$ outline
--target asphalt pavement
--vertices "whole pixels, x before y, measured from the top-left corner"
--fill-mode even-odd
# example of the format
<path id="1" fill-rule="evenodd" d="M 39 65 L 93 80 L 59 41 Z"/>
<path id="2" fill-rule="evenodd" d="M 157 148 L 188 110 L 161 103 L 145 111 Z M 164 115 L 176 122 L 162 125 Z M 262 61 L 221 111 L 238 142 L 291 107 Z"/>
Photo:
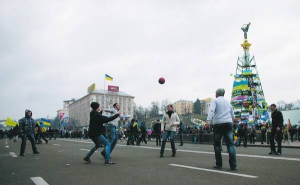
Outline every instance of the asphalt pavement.
<path id="1" fill-rule="evenodd" d="M 0 140 L 0 184 L 7 185 L 11 185 L 20 184 L 24 185 L 41 184 L 61 185 L 98 184 L 132 184 L 204 184 L 208 185 L 213 184 L 286 184 L 290 185 L 295 184 L 300 184 L 300 151 L 297 147 L 291 148 L 283 148 L 281 156 L 268 155 L 269 151 L 269 147 L 236 147 L 238 171 L 230 171 L 228 161 L 228 156 L 225 145 L 223 151 L 223 169 L 217 170 L 212 168 L 215 162 L 213 148 L 211 144 L 200 144 L 184 143 L 183 147 L 176 144 L 177 152 L 176 157 L 171 157 L 170 143 L 166 144 L 165 154 L 163 158 L 159 158 L 160 148 L 152 140 L 146 144 L 142 142 L 141 146 L 126 145 L 126 141 L 119 142 L 112 154 L 112 160 L 117 164 L 109 166 L 104 166 L 104 159 L 100 153 L 103 148 L 100 148 L 91 158 L 92 162 L 88 164 L 82 160 L 86 154 L 94 145 L 91 140 L 63 139 L 52 140 L 47 144 L 44 143 L 36 145 L 41 154 L 33 154 L 30 142 L 27 142 L 25 157 L 19 156 L 21 141 L 15 142 L 12 140 Z"/>

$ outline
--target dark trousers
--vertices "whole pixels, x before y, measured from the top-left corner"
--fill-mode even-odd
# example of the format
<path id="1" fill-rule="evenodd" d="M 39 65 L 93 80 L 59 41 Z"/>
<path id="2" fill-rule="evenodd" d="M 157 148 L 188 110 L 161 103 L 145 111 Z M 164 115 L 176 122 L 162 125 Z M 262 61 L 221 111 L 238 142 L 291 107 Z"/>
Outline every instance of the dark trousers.
<path id="1" fill-rule="evenodd" d="M 183 133 L 180 133 L 180 145 L 183 145 Z"/>
<path id="2" fill-rule="evenodd" d="M 234 146 L 233 133 L 233 124 L 231 123 L 224 123 L 220 124 L 215 124 L 214 127 L 214 147 L 216 163 L 217 166 L 222 167 L 221 140 L 223 136 L 227 146 L 227 148 L 229 155 L 229 161 L 230 167 L 231 169 L 235 169 L 237 167 L 236 158 L 236 154 Z"/>
<path id="3" fill-rule="evenodd" d="M 147 143 L 146 138 L 146 134 L 142 134 L 139 144 L 141 141 L 144 141 L 146 145 Z"/>
<path id="4" fill-rule="evenodd" d="M 264 140 L 265 142 L 266 136 L 267 135 L 263 134 L 260 136 L 262 137 L 261 140 L 261 144 L 263 144 Z"/>
<path id="5" fill-rule="evenodd" d="M 31 143 L 33 152 L 36 152 L 37 150 L 36 145 L 35 147 L 35 143 L 34 134 L 33 133 L 31 134 L 23 134 L 23 136 L 21 136 L 22 141 L 21 146 L 20 154 L 24 154 L 25 152 L 27 137 Z"/>
<path id="6" fill-rule="evenodd" d="M 250 134 L 250 143 L 256 144 L 255 143 L 255 134 Z"/>
<path id="7" fill-rule="evenodd" d="M 159 145 L 161 145 L 161 135 L 159 134 L 155 134 L 156 138 L 156 143 L 157 147 Z"/>
<path id="8" fill-rule="evenodd" d="M 275 131 L 277 130 L 273 130 L 271 131 L 270 142 L 270 146 L 271 152 L 276 153 L 276 151 L 274 139 L 276 139 L 278 145 L 278 147 L 277 152 L 280 153 L 282 152 L 281 147 L 282 137 L 282 133 L 281 131 L 277 132 Z M 275 137 L 276 134 L 276 138 Z"/>

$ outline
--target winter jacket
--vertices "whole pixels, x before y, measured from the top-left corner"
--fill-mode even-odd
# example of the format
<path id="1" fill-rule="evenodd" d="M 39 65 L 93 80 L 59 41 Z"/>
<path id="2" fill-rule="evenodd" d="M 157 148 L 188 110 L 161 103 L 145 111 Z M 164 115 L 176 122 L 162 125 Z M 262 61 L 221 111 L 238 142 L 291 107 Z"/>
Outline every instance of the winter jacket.
<path id="1" fill-rule="evenodd" d="M 119 117 L 118 113 L 111 117 L 105 117 L 101 115 L 103 114 L 95 110 L 92 110 L 90 113 L 89 132 L 88 130 L 89 137 L 95 137 L 101 135 L 103 133 L 105 133 L 105 127 L 103 127 L 103 124 L 113 120 Z"/>
<path id="2" fill-rule="evenodd" d="M 160 128 L 163 129 L 166 131 L 176 131 L 176 126 L 180 124 L 180 120 L 178 114 L 174 112 L 173 111 L 170 117 L 168 114 L 168 112 L 166 112 L 163 117 L 162 123 L 163 123 L 162 127 Z M 170 125 L 174 124 L 174 126 L 172 126 Z"/>
<path id="3" fill-rule="evenodd" d="M 32 115 L 30 117 L 28 116 L 28 112 L 31 112 L 32 114 L 32 111 L 26 109 L 25 112 L 25 117 L 19 120 L 19 130 L 20 134 L 30 134 L 34 133 L 35 128 L 35 124 L 36 124 L 35 120 L 31 117 Z"/>

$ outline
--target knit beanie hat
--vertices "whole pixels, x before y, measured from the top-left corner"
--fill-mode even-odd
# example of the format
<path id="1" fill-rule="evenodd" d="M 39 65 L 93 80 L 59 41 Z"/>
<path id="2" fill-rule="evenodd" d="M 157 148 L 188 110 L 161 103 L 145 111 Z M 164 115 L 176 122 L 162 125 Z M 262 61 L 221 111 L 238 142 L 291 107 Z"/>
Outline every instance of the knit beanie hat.
<path id="1" fill-rule="evenodd" d="M 92 102 L 91 105 L 90 105 L 93 110 L 99 109 L 97 108 L 100 106 L 99 103 L 95 102 Z"/>
<path id="2" fill-rule="evenodd" d="M 218 88 L 216 91 L 216 94 L 220 96 L 224 96 L 225 92 L 226 91 L 222 88 Z"/>

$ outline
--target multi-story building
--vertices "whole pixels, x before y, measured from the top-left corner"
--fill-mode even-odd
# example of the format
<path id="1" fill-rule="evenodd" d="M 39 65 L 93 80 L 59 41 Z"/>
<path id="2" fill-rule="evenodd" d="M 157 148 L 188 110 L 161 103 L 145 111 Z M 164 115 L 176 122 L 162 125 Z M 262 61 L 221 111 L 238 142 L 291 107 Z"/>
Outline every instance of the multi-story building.
<path id="1" fill-rule="evenodd" d="M 193 106 L 194 102 L 192 101 L 184 100 L 180 100 L 176 102 L 173 105 L 174 112 L 175 110 L 178 115 L 183 115 L 192 114 L 193 112 Z"/>
<path id="2" fill-rule="evenodd" d="M 66 126 L 63 124 L 67 124 L 69 117 L 69 105 L 73 103 L 74 101 L 75 103 L 75 99 L 73 97 L 71 100 L 67 100 L 63 101 L 64 105 L 63 103 L 63 109 L 58 110 L 57 112 L 58 118 L 59 116 L 60 126 Z"/>
<path id="3" fill-rule="evenodd" d="M 210 104 L 212 100 L 212 98 L 206 98 L 202 100 L 200 100 L 204 103 L 202 104 L 201 102 L 202 107 L 201 107 L 203 111 L 202 115 L 203 113 L 203 115 L 207 115 L 210 107 Z"/>
<path id="4" fill-rule="evenodd" d="M 134 108 L 134 96 L 129 95 L 124 92 L 121 91 L 117 92 L 113 92 L 101 89 L 98 89 L 93 92 L 88 94 L 81 98 L 75 101 L 69 105 L 69 123 L 73 125 L 78 128 L 86 127 L 89 125 L 90 113 L 91 109 L 90 106 L 91 102 L 98 102 L 100 105 L 102 109 L 107 110 L 111 109 L 112 108 L 114 103 L 118 103 L 120 105 L 120 109 L 122 113 L 121 117 L 120 115 L 122 125 L 126 123 L 131 119 L 129 118 L 133 118 Z M 103 114 L 105 115 L 105 111 L 104 112 Z"/>

